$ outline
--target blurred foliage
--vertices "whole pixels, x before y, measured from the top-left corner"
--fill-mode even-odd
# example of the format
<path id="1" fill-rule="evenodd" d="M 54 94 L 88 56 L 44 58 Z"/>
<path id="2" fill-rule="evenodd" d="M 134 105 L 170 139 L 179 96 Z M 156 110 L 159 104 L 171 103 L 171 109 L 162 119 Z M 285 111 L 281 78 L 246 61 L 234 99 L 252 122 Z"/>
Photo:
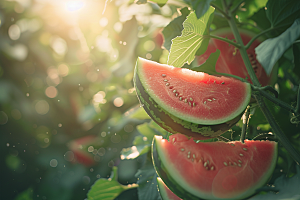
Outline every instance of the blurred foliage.
<path id="1" fill-rule="evenodd" d="M 185 6 L 189 4 L 196 8 L 211 3 L 221 6 L 218 1 L 170 1 L 162 7 L 164 0 L 155 0 L 158 4 L 144 0 L 134 3 L 130 0 L 101 1 L 89 0 L 2 0 L 0 4 L 0 154 L 1 200 L 24 199 L 72 200 L 90 198 L 88 192 L 102 182 L 108 189 L 110 184 L 117 184 L 120 188 L 137 183 L 141 187 L 124 191 L 115 199 L 130 200 L 140 199 L 145 195 L 154 199 L 160 199 L 156 185 L 156 174 L 151 163 L 150 145 L 154 134 L 169 135 L 149 118 L 139 104 L 132 81 L 135 62 L 138 56 L 162 63 L 167 63 L 168 50 L 162 48 L 163 43 L 170 50 L 172 37 L 179 36 L 183 28 L 182 23 L 190 12 Z M 279 68 L 277 81 L 275 87 L 281 100 L 295 105 L 297 90 L 300 83 L 299 41 L 285 52 L 278 62 Z M 257 32 L 268 28 L 272 25 L 290 21 L 286 28 L 292 24 L 295 17 L 299 17 L 299 12 L 289 12 L 275 21 L 274 13 L 265 10 L 266 1 L 251 0 L 239 6 L 236 22 L 239 26 Z M 269 108 L 292 144 L 300 150 L 300 132 L 298 119 L 285 110 L 269 102 Z M 256 108 L 252 113 L 246 138 L 251 139 L 261 134 L 260 139 L 270 139 L 271 129 L 260 110 Z M 290 176 L 296 173 L 294 162 L 287 151 L 280 145 L 278 163 L 270 183 L 283 175 Z M 229 25 L 216 9 L 210 29 L 216 29 Z M 223 136 L 231 140 L 239 140 L 241 129 L 241 121 Z M 107 183 L 114 167 L 118 166 L 117 179 L 113 182 Z M 278 29 L 265 35 L 273 38 L 279 35 L 286 29 Z M 165 26 L 164 32 L 170 40 L 164 41 L 161 32 Z M 200 17 L 207 8 L 203 8 L 196 14 Z M 269 7 L 279 9 L 276 5 L 269 3 Z M 241 1 L 231 1 L 236 5 Z M 296 6 L 293 11 L 299 11 Z"/>

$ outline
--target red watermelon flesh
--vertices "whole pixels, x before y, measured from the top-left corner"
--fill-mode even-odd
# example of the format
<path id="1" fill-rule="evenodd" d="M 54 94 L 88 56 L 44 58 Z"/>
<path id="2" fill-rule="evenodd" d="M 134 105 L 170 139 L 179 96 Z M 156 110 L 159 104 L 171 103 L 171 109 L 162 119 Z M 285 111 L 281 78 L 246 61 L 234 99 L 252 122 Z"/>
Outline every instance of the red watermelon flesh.
<path id="1" fill-rule="evenodd" d="M 218 49 L 220 50 L 220 55 L 217 62 L 216 67 L 216 71 L 220 73 L 225 73 L 235 75 L 247 79 L 251 83 L 250 77 L 247 71 L 242 58 L 239 50 L 235 47 L 223 41 L 211 38 L 206 52 L 202 55 L 198 57 L 198 64 L 203 64 L 209 56 L 210 54 L 214 52 Z M 256 60 L 255 48 L 262 42 L 262 40 L 256 39 L 252 44 L 247 50 L 248 56 L 251 62 L 252 66 L 259 81 L 263 86 L 270 84 L 271 80 L 271 76 L 268 76 L 265 71 L 261 64 Z M 235 41 L 233 34 L 229 28 L 225 28 L 212 32 L 212 34 Z M 256 34 L 245 30 L 239 30 L 242 39 L 245 46 Z"/>
<path id="2" fill-rule="evenodd" d="M 183 200 L 180 198 L 171 191 L 165 184 L 162 180 L 162 179 L 158 177 L 157 180 L 159 191 L 162 198 L 162 200 Z"/>
<path id="3" fill-rule="evenodd" d="M 170 135 L 169 141 L 159 136 L 155 136 L 155 145 L 157 149 L 158 155 L 167 172 L 175 181 L 178 184 L 188 192 L 198 197 L 206 199 L 238 199 L 245 198 L 255 193 L 255 190 L 263 186 L 267 181 L 271 175 L 275 167 L 277 158 L 277 143 L 270 141 L 261 141 L 245 140 L 244 144 L 238 141 L 225 143 L 227 142 L 196 143 L 192 140 L 181 134 Z"/>
<path id="4" fill-rule="evenodd" d="M 176 68 L 172 66 L 161 64 L 151 61 L 139 58 L 136 65 L 137 74 L 141 81 L 144 88 L 151 98 L 159 105 L 173 115 L 181 119 L 198 124 L 203 124 L 207 125 L 224 123 L 236 117 L 242 113 L 248 104 L 251 96 L 251 91 L 250 84 L 231 78 L 222 76 L 222 77 L 213 76 L 202 72 L 197 72 L 183 68 Z"/>

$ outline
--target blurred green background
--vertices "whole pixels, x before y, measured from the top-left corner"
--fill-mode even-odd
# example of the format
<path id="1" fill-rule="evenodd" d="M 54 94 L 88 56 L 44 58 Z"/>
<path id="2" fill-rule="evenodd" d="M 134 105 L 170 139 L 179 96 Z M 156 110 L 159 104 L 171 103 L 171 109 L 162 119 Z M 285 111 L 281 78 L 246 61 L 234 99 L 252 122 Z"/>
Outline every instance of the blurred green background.
<path id="1" fill-rule="evenodd" d="M 167 54 L 161 47 L 163 40 L 159 30 L 168 24 L 176 11 L 177 5 L 165 6 L 162 10 L 155 4 L 135 5 L 122 0 L 115 1 L 81 0 L 1 0 L 0 5 L 0 154 L 1 200 L 22 199 L 30 196 L 34 199 L 84 199 L 91 185 L 99 178 L 106 178 L 111 175 L 112 166 L 118 166 L 119 183 L 128 184 L 136 182 L 135 174 L 144 161 L 145 157 L 132 160 L 120 160 L 120 152 L 122 148 L 132 146 L 133 138 L 138 134 L 135 126 L 145 121 L 130 118 L 130 113 L 139 107 L 132 80 L 135 62 L 138 56 L 158 61 L 165 62 Z M 119 199 L 137 199 L 137 189 L 125 191 Z"/>

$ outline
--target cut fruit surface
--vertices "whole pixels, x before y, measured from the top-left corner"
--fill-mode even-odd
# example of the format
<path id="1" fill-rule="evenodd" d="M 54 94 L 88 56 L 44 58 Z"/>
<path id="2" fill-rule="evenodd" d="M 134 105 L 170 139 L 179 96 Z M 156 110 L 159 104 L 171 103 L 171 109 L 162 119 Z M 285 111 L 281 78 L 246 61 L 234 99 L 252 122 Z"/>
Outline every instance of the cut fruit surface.
<path id="1" fill-rule="evenodd" d="M 255 190 L 263 186 L 267 181 L 271 175 L 275 167 L 277 159 L 277 143 L 269 141 L 255 141 L 245 140 L 245 143 L 237 142 L 220 142 L 196 143 L 192 140 L 181 134 L 170 135 L 169 141 L 159 136 L 155 136 L 153 143 L 153 161 L 157 172 L 167 186 L 179 197 L 185 199 L 240 199 L 245 198 L 255 193 Z"/>
<path id="2" fill-rule="evenodd" d="M 137 76 L 139 77 L 141 83 L 145 90 L 149 95 L 158 105 L 171 114 L 179 118 L 193 123 L 206 125 L 219 124 L 232 120 L 243 112 L 248 104 L 251 96 L 251 91 L 250 84 L 228 77 L 219 77 L 200 72 L 196 72 L 188 69 L 174 67 L 139 58 L 136 65 Z"/>

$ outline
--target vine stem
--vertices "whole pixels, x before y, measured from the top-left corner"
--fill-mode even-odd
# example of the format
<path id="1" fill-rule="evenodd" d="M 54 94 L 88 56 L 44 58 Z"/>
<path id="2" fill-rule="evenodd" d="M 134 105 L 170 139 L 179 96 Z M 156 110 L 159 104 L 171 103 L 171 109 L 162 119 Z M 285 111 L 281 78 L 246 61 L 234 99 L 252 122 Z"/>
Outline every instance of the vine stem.
<path id="1" fill-rule="evenodd" d="M 278 124 L 275 121 L 270 111 L 267 107 L 261 95 L 258 91 L 254 91 L 253 93 L 256 100 L 261 110 L 264 114 L 275 134 L 278 138 L 281 143 L 291 155 L 293 158 L 297 163 L 299 166 L 300 160 L 300 156 L 296 149 L 294 148 L 280 128 Z M 228 21 L 228 22 L 232 30 L 234 35 L 237 42 L 237 43 L 241 45 L 241 48 L 239 48 L 241 55 L 254 86 L 259 87 L 260 87 L 260 84 L 252 68 L 251 63 L 248 57 L 247 52 L 237 28 L 233 15 L 230 11 L 226 4 L 226 0 L 222 0 L 223 7 L 225 12 L 231 17 Z"/>
<path id="2" fill-rule="evenodd" d="M 252 38 L 245 46 L 246 49 L 248 49 L 255 40 L 261 36 L 269 32 L 273 31 L 277 29 L 282 28 L 286 26 L 290 25 L 290 23 L 288 24 L 281 25 L 277 27 L 271 27 L 261 32 Z"/>
<path id="3" fill-rule="evenodd" d="M 250 114 L 250 107 L 249 105 L 243 115 L 242 120 L 243 118 L 243 123 L 241 136 L 240 139 L 240 140 L 243 144 L 246 136 L 246 133 L 248 125 L 249 118 Z"/>
<path id="4" fill-rule="evenodd" d="M 228 43 L 238 48 L 241 48 L 241 46 L 235 42 L 232 41 L 225 38 L 214 35 L 209 35 L 210 38 L 212 38 L 220 40 Z"/>
<path id="5" fill-rule="evenodd" d="M 216 5 L 212 3 L 210 5 L 220 12 L 226 19 L 229 19 L 229 17 L 221 8 Z"/>

